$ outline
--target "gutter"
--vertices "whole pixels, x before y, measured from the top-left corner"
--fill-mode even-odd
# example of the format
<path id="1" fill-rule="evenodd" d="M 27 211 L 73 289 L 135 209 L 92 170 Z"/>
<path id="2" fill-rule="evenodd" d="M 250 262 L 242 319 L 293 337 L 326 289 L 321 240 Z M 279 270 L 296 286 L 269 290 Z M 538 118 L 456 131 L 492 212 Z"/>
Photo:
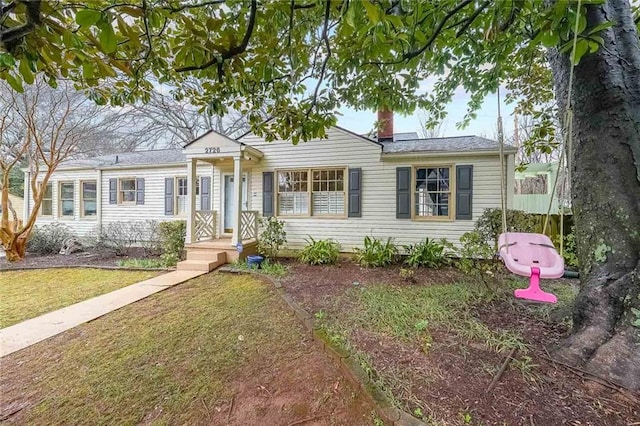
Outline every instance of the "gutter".
<path id="1" fill-rule="evenodd" d="M 492 150 L 478 150 L 474 151 L 421 151 L 399 152 L 383 152 L 380 158 L 387 158 L 392 159 L 396 158 L 400 159 L 429 156 L 436 157 L 448 157 L 452 156 L 456 157 L 469 156 L 499 156 L 501 152 Z M 516 150 L 505 150 L 504 155 L 511 155 L 516 153 Z"/>

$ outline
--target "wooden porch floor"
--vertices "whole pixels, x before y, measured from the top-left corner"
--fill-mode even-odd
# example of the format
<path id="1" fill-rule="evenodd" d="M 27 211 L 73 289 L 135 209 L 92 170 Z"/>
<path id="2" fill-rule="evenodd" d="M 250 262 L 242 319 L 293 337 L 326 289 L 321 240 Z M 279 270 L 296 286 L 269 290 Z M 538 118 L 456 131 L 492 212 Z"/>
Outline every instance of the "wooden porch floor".
<path id="1" fill-rule="evenodd" d="M 232 240 L 229 236 L 228 238 L 219 238 L 199 241 L 193 243 L 185 244 L 185 248 L 200 248 L 221 249 L 225 250 L 234 249 L 235 251 L 235 246 L 232 245 Z M 243 246 L 246 247 L 253 246 L 257 244 L 257 239 L 251 239 L 243 241 Z"/>

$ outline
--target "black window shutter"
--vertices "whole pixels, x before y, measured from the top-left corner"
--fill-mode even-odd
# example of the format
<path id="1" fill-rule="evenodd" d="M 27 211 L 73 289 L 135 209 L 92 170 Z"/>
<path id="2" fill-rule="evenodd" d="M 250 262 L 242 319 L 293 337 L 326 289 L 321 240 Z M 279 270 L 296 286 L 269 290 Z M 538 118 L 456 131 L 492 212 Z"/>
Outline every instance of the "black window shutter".
<path id="1" fill-rule="evenodd" d="M 211 177 L 207 177 L 203 176 L 201 179 L 200 191 L 201 203 L 201 210 L 210 210 L 211 208 L 210 196 L 211 186 Z"/>
<path id="2" fill-rule="evenodd" d="M 164 201 L 165 199 L 164 205 L 165 215 L 170 216 L 174 214 L 174 178 L 165 178 L 165 190 Z"/>
<path id="3" fill-rule="evenodd" d="M 473 165 L 461 165 L 456 167 L 456 220 L 472 220 L 472 204 L 473 182 Z"/>
<path id="4" fill-rule="evenodd" d="M 118 182 L 117 184 L 117 179 L 113 178 L 112 178 L 110 179 L 109 180 L 109 204 L 117 204 L 117 188 Z"/>
<path id="5" fill-rule="evenodd" d="M 411 167 L 396 167 L 396 218 L 401 219 L 411 219 Z"/>
<path id="6" fill-rule="evenodd" d="M 274 216 L 274 172 L 263 172 L 262 176 L 263 178 L 263 200 L 262 213 L 263 217 L 267 217 Z"/>
<path id="7" fill-rule="evenodd" d="M 143 178 L 137 178 L 136 181 L 136 204 L 140 204 L 138 205 L 144 204 L 145 200 L 145 179 Z"/>
<path id="8" fill-rule="evenodd" d="M 362 172 L 362 168 L 349 168 L 348 173 L 348 217 L 361 217 Z"/>

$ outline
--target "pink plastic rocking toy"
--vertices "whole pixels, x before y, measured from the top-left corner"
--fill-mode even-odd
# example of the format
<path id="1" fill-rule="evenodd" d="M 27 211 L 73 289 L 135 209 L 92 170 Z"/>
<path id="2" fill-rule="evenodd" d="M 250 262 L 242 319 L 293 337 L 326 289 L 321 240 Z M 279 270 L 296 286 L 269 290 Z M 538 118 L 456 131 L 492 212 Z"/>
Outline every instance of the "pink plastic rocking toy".
<path id="1" fill-rule="evenodd" d="M 498 241 L 499 253 L 509 271 L 522 276 L 530 276 L 529 288 L 515 290 L 514 295 L 518 298 L 548 303 L 557 303 L 557 296 L 544 291 L 540 287 L 540 278 L 561 278 L 564 274 L 564 262 L 547 236 L 542 234 L 508 232 L 500 235 Z"/>

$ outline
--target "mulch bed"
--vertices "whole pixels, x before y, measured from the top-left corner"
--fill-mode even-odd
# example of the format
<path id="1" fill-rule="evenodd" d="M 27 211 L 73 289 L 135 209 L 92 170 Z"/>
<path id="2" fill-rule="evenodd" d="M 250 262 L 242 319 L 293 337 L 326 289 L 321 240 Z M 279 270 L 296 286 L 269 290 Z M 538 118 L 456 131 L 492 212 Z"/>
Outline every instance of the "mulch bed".
<path id="1" fill-rule="evenodd" d="M 528 346 L 528 353 L 515 352 L 514 360 L 531 364 L 531 374 L 525 374 L 511 363 L 492 390 L 487 389 L 506 358 L 506 354 L 489 350 L 481 343 L 469 342 L 446 330 L 430 329 L 433 340 L 430 350 L 426 354 L 416 342 L 404 342 L 387 335 L 359 329 L 348 338 L 354 346 L 368 355 L 376 372 L 383 377 L 399 378 L 391 388 L 405 410 L 412 413 L 419 406 L 425 415 L 452 424 L 581 425 L 640 425 L 640 406 L 632 393 L 617 391 L 577 371 L 550 360 L 549 353 L 568 333 L 567 324 L 546 322 L 526 305 L 515 301 L 504 300 L 474 306 L 472 314 L 492 330 L 512 331 L 521 335 Z M 400 277 L 398 266 L 375 269 L 362 268 L 350 261 L 344 261 L 336 266 L 308 266 L 289 261 L 289 275 L 281 281 L 285 290 L 311 314 L 324 310 L 349 312 L 355 302 L 345 295 L 350 288 L 384 283 L 397 286 L 443 284 L 456 282 L 464 276 L 454 268 L 436 270 L 421 269 L 415 272 L 415 283 L 409 284 Z"/>
<path id="2" fill-rule="evenodd" d="M 132 248 L 128 256 L 116 256 L 112 252 L 92 250 L 73 253 L 69 255 L 54 254 L 48 255 L 41 255 L 30 253 L 20 262 L 8 262 L 5 257 L 0 258 L 0 270 L 8 270 L 38 268 L 85 266 L 108 267 L 117 267 L 119 262 L 126 259 L 144 257 L 142 249 Z"/>

